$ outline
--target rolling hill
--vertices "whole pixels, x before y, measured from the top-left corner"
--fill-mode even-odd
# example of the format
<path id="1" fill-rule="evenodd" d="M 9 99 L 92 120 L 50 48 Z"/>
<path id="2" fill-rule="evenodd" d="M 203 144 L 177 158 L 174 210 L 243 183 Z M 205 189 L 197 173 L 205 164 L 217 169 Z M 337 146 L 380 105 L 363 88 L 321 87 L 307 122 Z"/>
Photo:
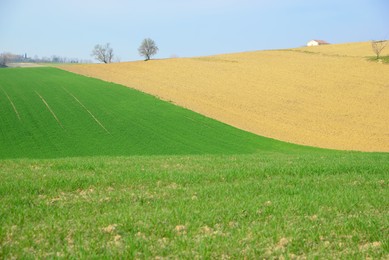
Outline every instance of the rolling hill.
<path id="1" fill-rule="evenodd" d="M 84 259 L 94 258 L 133 259 L 175 258 L 192 259 L 288 258 L 292 259 L 321 258 L 325 259 L 360 258 L 386 259 L 389 255 L 388 227 L 389 181 L 389 153 L 368 153 L 327 150 L 296 145 L 258 136 L 227 125 L 133 89 L 53 68 L 0 69 L 0 258 L 11 259 L 57 258 Z M 227 68 L 241 64 L 222 58 L 209 57 L 196 59 L 175 60 L 177 66 L 187 65 L 192 69 L 197 68 L 210 78 L 196 78 L 198 71 L 193 73 L 192 82 L 202 81 L 210 87 L 216 69 L 223 76 Z M 154 61 L 146 63 L 131 64 L 130 68 L 140 70 L 132 76 L 141 82 L 144 75 L 161 69 L 161 73 L 173 68 L 172 61 Z M 188 90 L 185 96 L 188 101 L 198 100 L 203 92 L 204 103 L 212 108 L 212 101 L 227 97 L 225 92 L 210 98 L 200 86 L 197 93 L 191 84 L 181 85 Z M 235 101 L 247 96 L 243 85 L 238 85 L 229 92 L 232 106 L 218 112 L 237 110 Z M 128 63 L 97 67 L 111 70 L 111 75 L 126 75 L 121 67 Z M 168 91 L 156 77 L 149 85 L 161 86 L 161 92 Z M 302 55 L 293 51 L 283 51 L 276 55 L 290 54 L 293 59 Z M 183 76 L 171 75 L 172 87 Z M 277 96 L 273 94 L 265 105 L 277 100 Z M 235 74 L 237 83 L 245 78 L 241 74 Z M 169 93 L 183 94 L 173 87 Z M 227 85 L 234 75 L 230 75 L 223 83 Z M 258 109 L 242 103 L 243 108 Z M 267 59 L 275 59 L 268 53 Z M 253 80 L 252 87 L 259 83 Z M 272 110 L 269 115 L 277 116 Z M 255 75 L 253 70 L 247 76 Z M 278 92 L 282 97 L 282 87 Z"/>
<path id="2" fill-rule="evenodd" d="M 78 75 L 54 68 L 22 68 L 0 70 L 0 144 L 0 158 L 48 158 L 90 156 L 166 155 L 199 154 L 227 154 L 252 153 L 258 151 L 287 151 L 308 149 L 257 136 L 237 129 L 148 95 L 122 86 Z"/>
<path id="3" fill-rule="evenodd" d="M 349 43 L 296 49 L 250 52 L 203 57 L 131 62 L 127 63 L 82 65 L 60 67 L 66 70 L 120 84 L 154 95 L 219 121 L 256 134 L 293 143 L 334 149 L 389 152 L 389 65 L 367 61 L 365 55 L 374 56 L 369 43 Z"/>

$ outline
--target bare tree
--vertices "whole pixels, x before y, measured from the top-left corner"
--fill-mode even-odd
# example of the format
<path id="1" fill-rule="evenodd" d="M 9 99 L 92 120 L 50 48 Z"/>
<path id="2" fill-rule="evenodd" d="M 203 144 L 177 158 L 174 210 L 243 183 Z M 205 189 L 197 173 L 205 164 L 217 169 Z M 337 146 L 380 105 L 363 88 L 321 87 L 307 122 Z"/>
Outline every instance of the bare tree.
<path id="1" fill-rule="evenodd" d="M 107 63 L 111 63 L 114 56 L 113 51 L 113 49 L 111 48 L 109 43 L 104 44 L 106 45 L 101 45 L 99 44 L 95 45 L 95 46 L 92 52 L 92 56 L 96 59 L 101 62 Z"/>
<path id="2" fill-rule="evenodd" d="M 371 42 L 373 51 L 376 55 L 377 59 L 379 59 L 380 55 L 380 54 L 382 51 L 386 46 L 388 41 L 384 40 L 379 40 L 377 41 L 373 41 Z"/>
<path id="3" fill-rule="evenodd" d="M 1 53 L 0 56 L 0 67 L 6 67 L 11 55 L 10 53 Z"/>
<path id="4" fill-rule="evenodd" d="M 147 38 L 142 41 L 141 45 L 138 49 L 140 56 L 141 56 L 145 57 L 145 61 L 150 60 L 151 57 L 155 55 L 158 51 L 159 50 L 154 40 L 150 39 L 151 38 Z"/>

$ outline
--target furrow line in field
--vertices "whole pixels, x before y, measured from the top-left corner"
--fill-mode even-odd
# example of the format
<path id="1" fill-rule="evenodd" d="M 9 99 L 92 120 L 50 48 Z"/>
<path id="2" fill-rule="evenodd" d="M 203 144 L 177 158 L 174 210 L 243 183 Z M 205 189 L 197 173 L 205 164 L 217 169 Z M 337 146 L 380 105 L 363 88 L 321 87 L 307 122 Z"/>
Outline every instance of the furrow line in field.
<path id="1" fill-rule="evenodd" d="M 46 106 L 55 119 L 61 127 L 62 129 L 63 127 L 63 126 L 59 119 L 57 117 L 53 110 L 51 108 L 43 97 L 36 91 L 34 92 L 39 96 L 42 101 Z"/>
<path id="2" fill-rule="evenodd" d="M 16 108 L 16 107 L 11 99 L 5 90 L 1 88 L 4 93 L 9 101 L 13 108 L 15 113 L 20 121 L 21 121 L 20 115 L 19 114 Z"/>
<path id="3" fill-rule="evenodd" d="M 81 101 L 67 90 L 68 89 L 62 88 L 71 96 L 84 108 L 95 121 L 95 122 L 109 134 L 110 134 L 110 133 L 98 119 L 89 111 Z"/>

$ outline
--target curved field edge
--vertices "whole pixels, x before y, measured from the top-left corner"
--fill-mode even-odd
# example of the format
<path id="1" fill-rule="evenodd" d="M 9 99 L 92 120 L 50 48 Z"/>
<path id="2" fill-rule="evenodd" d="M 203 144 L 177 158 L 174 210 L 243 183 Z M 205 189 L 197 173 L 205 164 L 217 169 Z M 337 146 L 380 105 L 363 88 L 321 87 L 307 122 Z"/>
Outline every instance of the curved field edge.
<path id="1" fill-rule="evenodd" d="M 150 95 L 115 84 L 78 75 L 54 68 L 20 68 L 0 70 L 0 101 L 2 113 L 0 115 L 0 158 L 49 158 L 91 156 L 112 156 L 180 154 L 228 154 L 282 151 L 286 152 L 305 151 L 313 151 L 317 149 L 294 145 L 258 136 L 235 128 L 156 98 Z"/>
<path id="2" fill-rule="evenodd" d="M 259 135 L 298 144 L 327 148 L 345 150 L 376 151 L 389 152 L 389 146 L 389 108 L 389 67 L 385 64 L 367 61 L 366 57 L 361 56 L 372 52 L 369 43 L 355 43 L 295 49 L 299 51 L 284 50 L 251 52 L 192 58 L 171 59 L 110 64 L 98 64 L 60 67 L 73 72 L 125 85 L 146 92 L 222 122 Z M 320 55 L 310 55 L 315 51 Z"/>
<path id="3" fill-rule="evenodd" d="M 124 258 L 253 258 L 387 258 L 389 253 L 388 228 L 389 181 L 388 177 L 389 165 L 388 154 L 352 153 L 341 152 L 328 155 L 268 153 L 253 155 L 159 156 L 105 157 L 41 160 L 0 160 L 0 220 L 0 256 L 7 258 L 50 258 L 54 257 L 77 258 L 103 257 Z"/>

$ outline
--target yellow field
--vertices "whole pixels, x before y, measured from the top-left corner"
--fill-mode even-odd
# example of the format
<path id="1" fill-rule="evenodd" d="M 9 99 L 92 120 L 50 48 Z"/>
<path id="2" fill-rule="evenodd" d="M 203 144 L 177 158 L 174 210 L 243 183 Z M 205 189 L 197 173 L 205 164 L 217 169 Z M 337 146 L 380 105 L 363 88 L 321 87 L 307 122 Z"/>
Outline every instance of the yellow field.
<path id="1" fill-rule="evenodd" d="M 125 85 L 154 95 L 228 124 L 265 136 L 294 143 L 346 150 L 379 151 L 389 152 L 389 65 L 366 61 L 364 56 L 374 56 L 369 43 L 357 43 L 353 44 L 312 47 L 308 51 L 321 51 L 326 55 L 317 55 L 294 50 L 274 51 L 263 51 L 223 55 L 208 57 L 144 61 L 126 63 L 85 65 L 61 67 L 73 72 Z"/>

